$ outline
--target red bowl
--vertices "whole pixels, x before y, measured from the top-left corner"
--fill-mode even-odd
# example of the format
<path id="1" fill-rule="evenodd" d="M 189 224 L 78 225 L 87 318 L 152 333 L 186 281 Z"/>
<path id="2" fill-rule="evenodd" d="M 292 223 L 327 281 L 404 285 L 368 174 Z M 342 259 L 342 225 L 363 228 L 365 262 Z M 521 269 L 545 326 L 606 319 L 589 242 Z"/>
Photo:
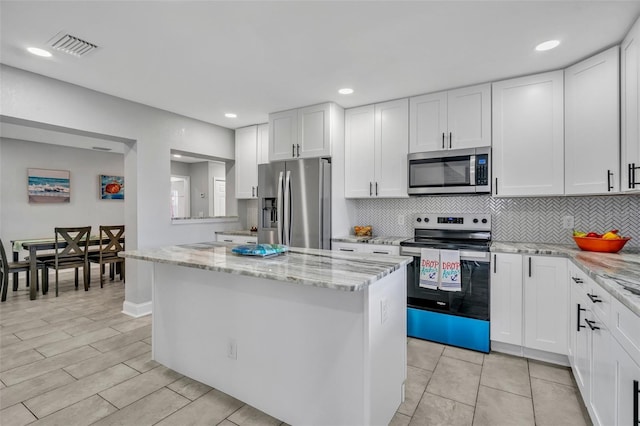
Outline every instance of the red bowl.
<path id="1" fill-rule="evenodd" d="M 624 246 L 631 238 L 627 237 L 618 239 L 606 239 L 591 237 L 581 237 L 573 236 L 574 239 L 579 248 L 586 251 L 616 253 L 621 250 Z"/>

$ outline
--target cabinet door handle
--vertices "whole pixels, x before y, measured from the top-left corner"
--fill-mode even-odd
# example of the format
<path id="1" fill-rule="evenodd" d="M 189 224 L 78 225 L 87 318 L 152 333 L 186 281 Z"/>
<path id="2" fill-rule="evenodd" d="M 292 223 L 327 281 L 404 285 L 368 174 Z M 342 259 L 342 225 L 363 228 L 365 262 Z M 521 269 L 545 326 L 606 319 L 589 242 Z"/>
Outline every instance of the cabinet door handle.
<path id="1" fill-rule="evenodd" d="M 492 272 L 496 273 L 497 269 L 497 264 L 496 266 L 497 260 L 496 261 L 497 257 L 497 256 L 498 255 L 494 254 L 494 260 L 493 258 L 494 262 L 494 269 L 493 267 L 494 271 Z"/>
<path id="2" fill-rule="evenodd" d="M 528 276 L 531 277 L 532 277 L 532 259 L 530 256 L 528 259 Z"/>
<path id="3" fill-rule="evenodd" d="M 602 303 L 602 300 L 597 297 L 599 296 L 596 295 L 587 293 L 587 295 L 592 302 L 595 303 Z"/>
<path id="4" fill-rule="evenodd" d="M 375 195 L 378 196 L 378 182 L 376 182 L 375 185 Z"/>
<path id="5" fill-rule="evenodd" d="M 292 144 L 292 157 L 295 157 L 295 144 Z"/>
<path id="6" fill-rule="evenodd" d="M 585 318 L 585 321 L 591 330 L 598 330 L 601 328 L 599 327 L 592 325 L 596 323 L 595 321 L 591 321 Z"/>
<path id="7" fill-rule="evenodd" d="M 640 166 L 636 166 L 635 162 L 634 164 L 633 162 L 631 165 L 631 186 L 629 186 L 633 189 L 635 189 L 636 185 L 640 185 L 640 182 L 636 182 L 636 170 L 640 169 Z"/>
<path id="8" fill-rule="evenodd" d="M 297 157 L 300 157 L 300 145 L 298 144 L 296 144 L 297 150 Z"/>
<path id="9" fill-rule="evenodd" d="M 386 255 L 390 254 L 390 252 L 384 251 L 373 251 L 374 254 L 388 254 Z"/>
<path id="10" fill-rule="evenodd" d="M 633 188 L 633 172 L 632 163 L 629 163 L 628 166 L 628 188 L 631 189 Z"/>
<path id="11" fill-rule="evenodd" d="M 258 197 L 258 188 L 260 187 L 256 186 L 255 189 L 255 197 Z"/>
<path id="12" fill-rule="evenodd" d="M 340 248 L 339 251 L 352 252 L 354 252 L 354 249 L 352 249 Z"/>
<path id="13" fill-rule="evenodd" d="M 373 191 L 372 186 L 373 188 L 372 184 L 373 185 L 371 181 L 370 183 L 370 196 L 374 195 L 373 194 Z"/>
<path id="14" fill-rule="evenodd" d="M 252 186 L 252 197 L 255 197 L 255 187 Z"/>
<path id="15" fill-rule="evenodd" d="M 449 135 L 449 148 L 452 148 L 452 132 L 450 132 Z"/>
<path id="16" fill-rule="evenodd" d="M 613 174 L 609 169 L 607 172 L 607 187 L 608 187 L 607 191 L 610 193 L 613 188 L 613 186 L 611 184 L 611 179 L 613 175 Z"/>
<path id="17" fill-rule="evenodd" d="M 633 383 L 633 422 L 634 426 L 638 425 L 640 423 L 639 412 L 639 404 L 638 395 L 640 392 L 640 386 L 638 380 L 634 380 Z"/>
<path id="18" fill-rule="evenodd" d="M 585 326 L 583 325 L 581 325 L 581 318 L 580 320 L 581 315 L 580 312 L 582 311 L 586 311 L 586 309 L 581 308 L 581 304 L 577 304 L 577 332 L 579 332 L 581 328 L 585 328 Z"/>
<path id="19" fill-rule="evenodd" d="M 226 239 L 222 241 L 226 242 L 233 242 L 233 240 L 228 239 Z"/>
<path id="20" fill-rule="evenodd" d="M 498 179 L 496 176 L 495 181 L 495 194 L 498 195 Z"/>
<path id="21" fill-rule="evenodd" d="M 576 283 L 580 284 L 583 283 L 583 280 L 579 278 L 575 277 L 572 277 L 572 280 Z"/>
<path id="22" fill-rule="evenodd" d="M 443 131 L 442 136 L 442 149 L 446 148 L 445 147 L 445 134 Z"/>

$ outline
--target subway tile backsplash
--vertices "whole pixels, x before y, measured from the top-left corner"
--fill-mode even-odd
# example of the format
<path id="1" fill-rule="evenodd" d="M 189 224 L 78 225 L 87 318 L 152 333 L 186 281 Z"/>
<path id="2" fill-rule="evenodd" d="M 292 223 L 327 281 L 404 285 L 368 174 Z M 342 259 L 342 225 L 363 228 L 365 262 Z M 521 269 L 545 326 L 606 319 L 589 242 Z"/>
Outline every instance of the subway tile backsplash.
<path id="1" fill-rule="evenodd" d="M 486 195 L 479 196 L 438 196 L 416 197 L 405 199 L 363 199 L 355 201 L 357 225 L 373 225 L 374 235 L 397 236 L 412 236 L 413 230 L 410 219 L 413 214 L 422 212 L 445 213 L 459 212 L 474 213 L 489 213 L 492 217 L 493 239 L 500 241 L 572 243 L 571 230 L 562 229 L 562 217 L 567 216 L 574 216 L 575 228 L 586 232 L 590 231 L 601 232 L 616 228 L 624 235 L 633 237 L 626 245 L 640 247 L 640 195 L 565 197 L 496 198 Z M 399 224 L 398 215 L 403 216 L 404 225 Z"/>

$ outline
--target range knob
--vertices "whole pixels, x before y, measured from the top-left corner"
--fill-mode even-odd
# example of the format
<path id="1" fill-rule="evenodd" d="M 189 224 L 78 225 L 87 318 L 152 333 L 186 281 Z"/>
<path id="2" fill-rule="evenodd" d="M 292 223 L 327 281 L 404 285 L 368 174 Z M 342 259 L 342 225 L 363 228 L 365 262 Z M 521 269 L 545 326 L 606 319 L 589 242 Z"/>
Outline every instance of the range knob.
<path id="1" fill-rule="evenodd" d="M 425 217 L 424 220 L 425 223 L 428 223 L 429 222 L 429 218 Z"/>
<path id="2" fill-rule="evenodd" d="M 418 217 L 416 220 L 418 221 L 416 222 L 421 222 L 422 220 L 422 219 Z"/>
<path id="3" fill-rule="evenodd" d="M 473 221 L 473 223 L 478 223 L 478 219 L 476 218 L 474 218 Z"/>
<path id="4" fill-rule="evenodd" d="M 482 223 L 485 224 L 487 223 L 487 219 L 485 218 L 486 219 L 482 219 Z"/>

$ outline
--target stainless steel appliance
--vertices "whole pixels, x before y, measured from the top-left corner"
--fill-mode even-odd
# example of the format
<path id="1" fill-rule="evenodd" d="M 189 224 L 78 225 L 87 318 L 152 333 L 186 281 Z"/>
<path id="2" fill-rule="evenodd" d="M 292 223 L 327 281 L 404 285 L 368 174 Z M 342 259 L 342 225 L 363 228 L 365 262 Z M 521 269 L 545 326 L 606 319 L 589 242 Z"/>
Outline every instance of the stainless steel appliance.
<path id="1" fill-rule="evenodd" d="M 430 152 L 408 154 L 408 195 L 441 194 L 474 193 L 491 193 L 491 170 L 490 147 Z"/>
<path id="2" fill-rule="evenodd" d="M 331 232 L 331 165 L 328 159 L 314 158 L 275 162 L 258 166 L 259 208 L 258 243 L 277 243 L 297 247 L 329 249 Z"/>
<path id="3" fill-rule="evenodd" d="M 414 256 L 414 261 L 407 268 L 408 321 L 407 332 L 409 336 L 430 340 L 489 353 L 490 345 L 489 327 L 490 275 L 490 263 L 491 219 L 489 214 L 437 214 L 429 213 L 413 215 L 414 239 L 401 242 L 400 255 Z M 427 289 L 419 286 L 421 252 L 421 248 L 458 250 L 460 254 L 461 284 L 462 290 L 457 292 Z"/>

